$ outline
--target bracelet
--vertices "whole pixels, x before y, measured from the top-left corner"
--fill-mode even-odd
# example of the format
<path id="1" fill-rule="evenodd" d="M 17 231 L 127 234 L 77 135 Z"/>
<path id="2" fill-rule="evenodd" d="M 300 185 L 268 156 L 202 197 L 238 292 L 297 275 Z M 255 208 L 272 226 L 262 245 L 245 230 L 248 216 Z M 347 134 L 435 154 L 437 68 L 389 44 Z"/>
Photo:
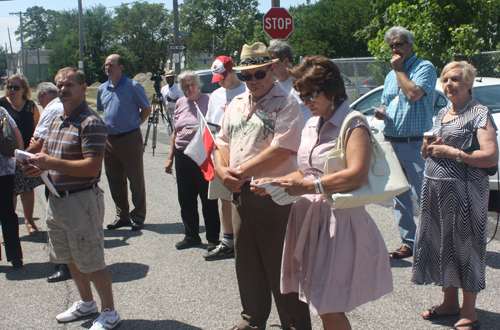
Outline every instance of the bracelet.
<path id="1" fill-rule="evenodd" d="M 317 178 L 318 182 L 319 189 L 321 194 L 324 194 L 324 190 L 322 184 L 321 178 Z"/>
<path id="2" fill-rule="evenodd" d="M 318 179 L 317 177 L 314 181 L 314 186 L 316 194 L 320 194 L 320 191 L 318 183 Z"/>
<path id="3" fill-rule="evenodd" d="M 241 171 L 241 165 L 238 165 L 237 167 L 237 171 Z"/>

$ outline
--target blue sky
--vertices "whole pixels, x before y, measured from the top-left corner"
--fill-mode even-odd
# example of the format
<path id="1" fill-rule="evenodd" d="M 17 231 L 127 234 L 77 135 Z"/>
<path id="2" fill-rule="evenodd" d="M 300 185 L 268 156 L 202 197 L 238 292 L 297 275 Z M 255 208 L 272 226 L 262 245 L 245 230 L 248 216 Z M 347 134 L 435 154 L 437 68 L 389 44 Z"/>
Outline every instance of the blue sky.
<path id="1" fill-rule="evenodd" d="M 6 1 L 0 0 L 0 45 L 4 46 L 9 43 L 7 28 L 10 29 L 13 51 L 16 52 L 20 50 L 20 42 L 15 40 L 14 31 L 19 27 L 19 15 L 9 15 L 9 13 L 23 11 L 30 7 L 36 6 L 40 6 L 46 9 L 58 10 L 78 8 L 78 0 L 24 0 Z M 90 7 L 100 3 L 109 8 L 118 6 L 122 3 L 129 3 L 134 0 L 82 0 L 83 7 Z M 302 3 L 306 3 L 306 0 L 280 0 L 280 6 L 288 9 L 291 6 L 295 6 Z M 266 13 L 271 7 L 271 0 L 259 0 L 259 11 Z M 153 0 L 150 3 L 165 3 L 168 10 L 172 10 L 173 3 L 172 0 L 159 1 Z M 178 0 L 180 5 L 183 1 Z"/>

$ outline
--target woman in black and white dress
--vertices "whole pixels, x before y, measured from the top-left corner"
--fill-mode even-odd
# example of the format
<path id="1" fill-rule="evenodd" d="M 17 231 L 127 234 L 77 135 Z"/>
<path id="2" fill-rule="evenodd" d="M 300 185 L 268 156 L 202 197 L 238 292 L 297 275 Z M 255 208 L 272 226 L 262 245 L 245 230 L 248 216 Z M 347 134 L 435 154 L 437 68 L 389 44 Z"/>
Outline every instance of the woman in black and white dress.
<path id="1" fill-rule="evenodd" d="M 451 104 L 440 111 L 436 118 L 433 130 L 436 140 L 424 139 L 422 150 L 422 156 L 427 159 L 425 168 L 418 230 L 416 238 L 412 276 L 412 282 L 418 284 L 433 284 L 441 286 L 444 293 L 443 303 L 423 313 L 422 317 L 429 320 L 441 317 L 460 314 L 460 318 L 453 328 L 461 330 L 479 329 L 475 305 L 477 293 L 485 287 L 486 234 L 489 188 L 488 176 L 484 168 L 495 166 L 498 161 L 498 149 L 495 124 L 488 108 L 481 104 L 473 98 L 472 87 L 475 76 L 475 68 L 467 62 L 452 62 L 445 67 L 441 76 L 442 89 Z M 461 151 L 462 145 L 475 130 L 481 149 L 471 152 Z M 458 297 L 459 287 L 463 292 L 463 303 L 461 309 Z"/>

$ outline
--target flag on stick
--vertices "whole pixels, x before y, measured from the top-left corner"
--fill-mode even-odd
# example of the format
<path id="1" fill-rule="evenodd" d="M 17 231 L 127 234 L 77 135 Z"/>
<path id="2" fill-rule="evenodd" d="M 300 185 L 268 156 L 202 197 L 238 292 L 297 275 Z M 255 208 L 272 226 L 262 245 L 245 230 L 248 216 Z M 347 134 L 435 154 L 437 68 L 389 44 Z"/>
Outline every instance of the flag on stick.
<path id="1" fill-rule="evenodd" d="M 186 148 L 184 153 L 196 162 L 200 168 L 206 180 L 211 182 L 214 178 L 214 166 L 211 155 L 215 147 L 215 142 L 205 119 L 196 102 L 194 102 L 197 109 L 198 123 L 198 129 L 195 135 Z"/>

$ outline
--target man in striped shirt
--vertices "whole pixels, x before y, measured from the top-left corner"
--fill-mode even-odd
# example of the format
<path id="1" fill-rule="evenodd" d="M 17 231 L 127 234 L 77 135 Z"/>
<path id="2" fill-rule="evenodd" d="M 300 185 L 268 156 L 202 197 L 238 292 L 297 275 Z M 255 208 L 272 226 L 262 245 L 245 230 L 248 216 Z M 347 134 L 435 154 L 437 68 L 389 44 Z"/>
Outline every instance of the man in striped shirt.
<path id="1" fill-rule="evenodd" d="M 29 164 L 23 165 L 23 170 L 29 177 L 41 176 L 42 171 L 48 170 L 50 178 L 60 197 L 51 194 L 48 201 L 47 224 L 49 230 L 51 261 L 60 264 L 67 264 L 79 291 L 81 299 L 73 304 L 68 310 L 56 316 L 57 320 L 62 323 L 74 321 L 81 317 L 97 313 L 98 309 L 93 298 L 90 282 L 92 280 L 102 302 L 101 315 L 94 322 L 90 330 L 113 329 L 120 323 L 120 315 L 115 311 L 110 274 L 104 260 L 103 228 L 104 208 L 103 191 L 96 185 L 100 180 L 101 169 L 107 135 L 107 129 L 98 114 L 89 108 L 84 98 L 87 87 L 83 71 L 76 68 L 64 68 L 59 71 L 55 78 L 58 95 L 64 107 L 64 113 L 55 117 L 49 127 L 49 131 L 41 152 L 30 158 Z"/>

